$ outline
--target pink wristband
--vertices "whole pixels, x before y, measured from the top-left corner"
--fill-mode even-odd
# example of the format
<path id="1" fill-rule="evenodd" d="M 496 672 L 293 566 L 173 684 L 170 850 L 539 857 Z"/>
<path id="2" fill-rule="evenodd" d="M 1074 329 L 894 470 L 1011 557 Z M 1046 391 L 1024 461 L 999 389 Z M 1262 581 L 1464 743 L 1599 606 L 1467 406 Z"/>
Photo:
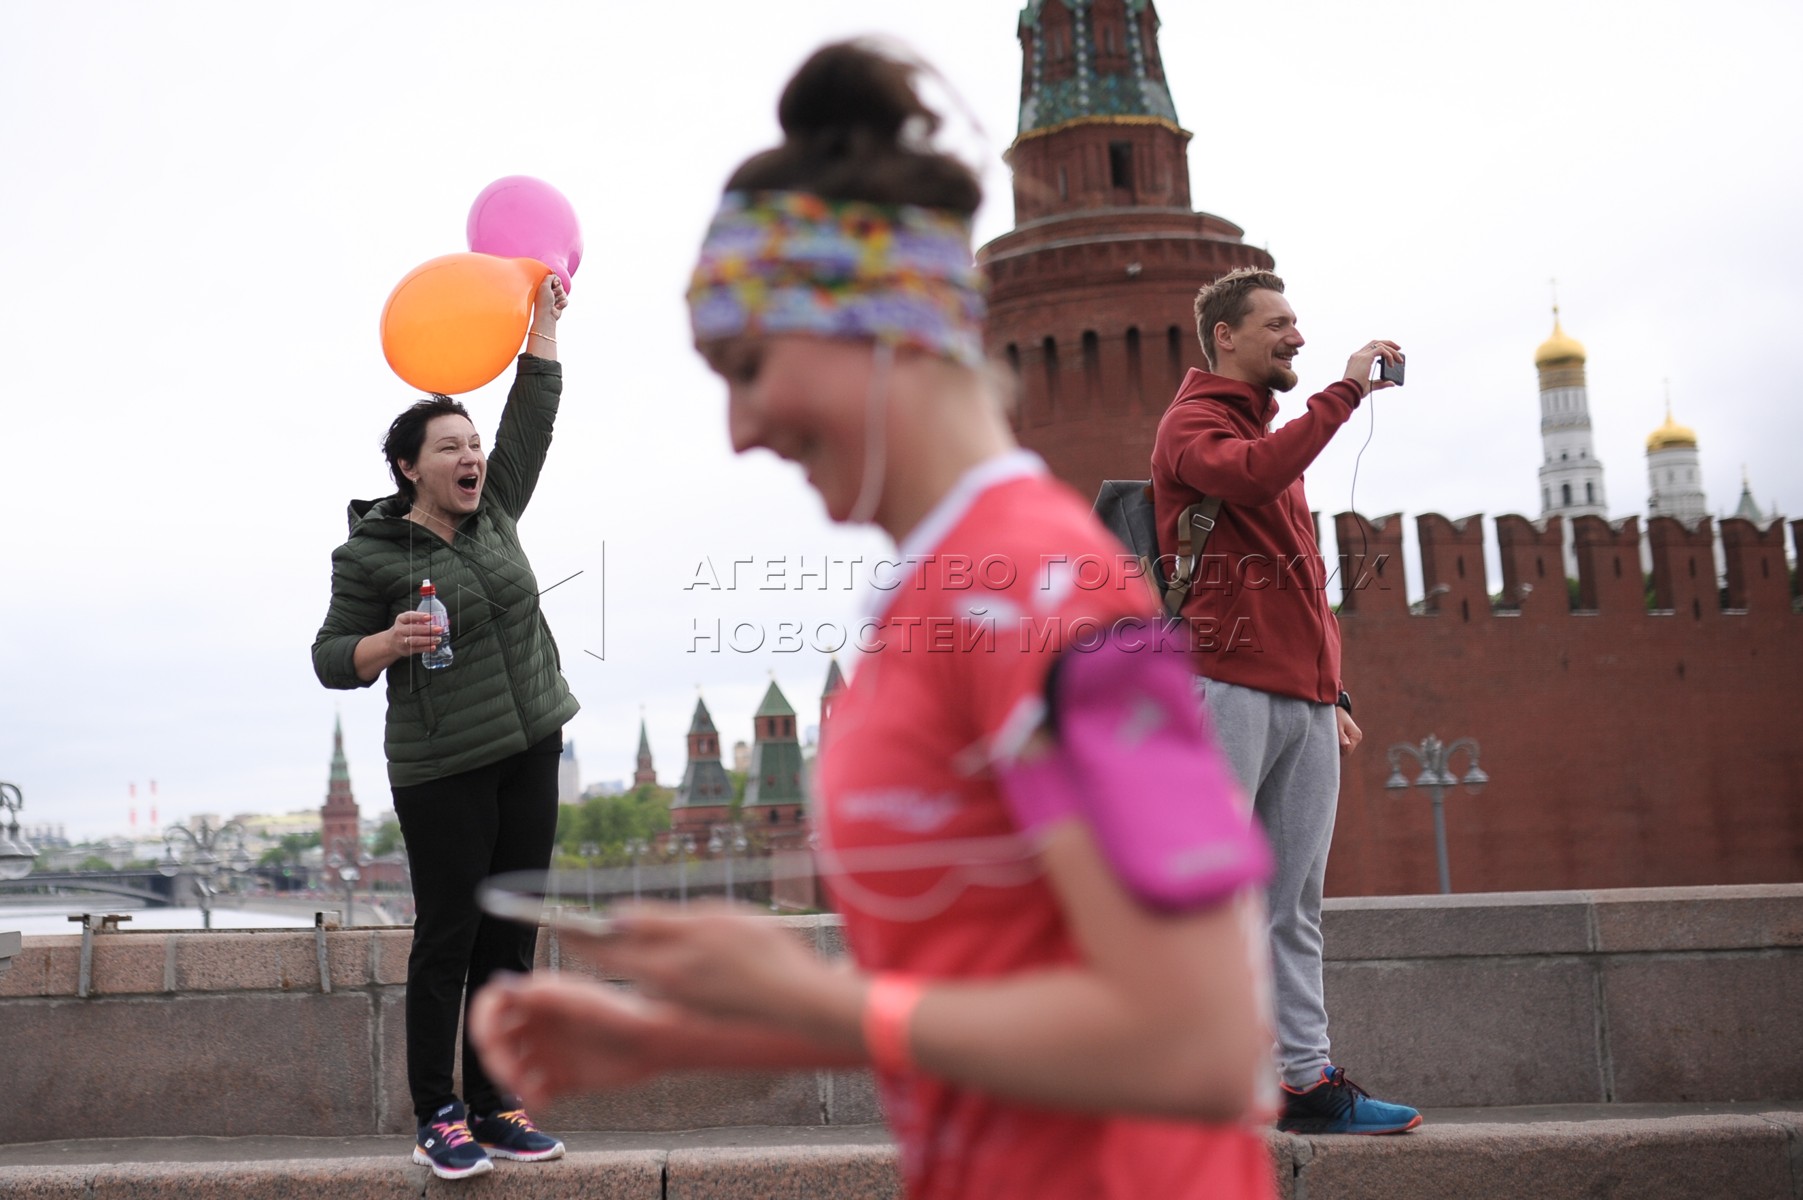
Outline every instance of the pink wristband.
<path id="1" fill-rule="evenodd" d="M 917 977 L 891 973 L 879 973 L 872 977 L 868 987 L 861 1023 L 866 1049 L 874 1065 L 887 1072 L 901 1074 L 912 1072 L 916 1067 L 910 1043 L 910 1030 L 912 1018 L 924 992 L 924 984 Z"/>

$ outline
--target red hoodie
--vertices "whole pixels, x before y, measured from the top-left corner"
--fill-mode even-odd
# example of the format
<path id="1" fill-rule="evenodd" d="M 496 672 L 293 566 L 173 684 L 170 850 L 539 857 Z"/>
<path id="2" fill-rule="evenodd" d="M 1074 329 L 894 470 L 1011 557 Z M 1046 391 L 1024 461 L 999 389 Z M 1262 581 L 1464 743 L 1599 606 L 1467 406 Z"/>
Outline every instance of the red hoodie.
<path id="1" fill-rule="evenodd" d="M 1197 673 L 1213 679 L 1322 703 L 1333 703 L 1340 690 L 1340 634 L 1325 591 L 1326 575 L 1303 485 L 1303 472 L 1361 402 L 1358 386 L 1342 379 L 1307 400 L 1307 411 L 1274 433 L 1269 428 L 1278 406 L 1270 389 L 1191 369 L 1159 425 L 1151 460 L 1160 554 L 1175 555 L 1179 514 L 1206 494 L 1224 501 L 1182 614 L 1190 625 Z"/>

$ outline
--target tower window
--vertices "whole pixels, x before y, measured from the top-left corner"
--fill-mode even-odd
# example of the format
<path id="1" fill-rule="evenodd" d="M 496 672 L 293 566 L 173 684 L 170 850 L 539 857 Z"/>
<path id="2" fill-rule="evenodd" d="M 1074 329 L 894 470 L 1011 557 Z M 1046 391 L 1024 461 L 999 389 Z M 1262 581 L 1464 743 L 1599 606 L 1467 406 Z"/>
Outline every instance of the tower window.
<path id="1" fill-rule="evenodd" d="M 1569 507 L 1572 503 L 1572 489 L 1569 483 L 1561 484 L 1562 492 L 1562 505 Z"/>
<path id="2" fill-rule="evenodd" d="M 1058 169 L 1058 192 L 1060 200 L 1067 199 L 1069 195 L 1068 186 L 1068 175 L 1065 167 L 1061 166 Z"/>
<path id="3" fill-rule="evenodd" d="M 1058 383 L 1058 364 L 1056 340 L 1048 335 L 1043 341 L 1042 353 L 1046 383 L 1047 402 L 1053 405 L 1057 403 Z"/>
<path id="4" fill-rule="evenodd" d="M 1132 190 L 1132 148 L 1131 143 L 1116 141 L 1109 143 L 1109 159 L 1111 187 Z"/>
<path id="5" fill-rule="evenodd" d="M 1586 482 L 1585 486 L 1586 498 L 1586 503 L 1591 504 L 1595 504 L 1594 485 L 1592 482 Z"/>
<path id="6" fill-rule="evenodd" d="M 1569 455 L 1568 451 L 1562 451 L 1560 457 L 1561 461 L 1565 461 L 1569 459 Z"/>
<path id="7" fill-rule="evenodd" d="M 1081 341 L 1086 397 L 1092 402 L 1098 400 L 1101 392 L 1102 384 L 1099 357 L 1099 336 L 1093 331 L 1084 331 Z"/>

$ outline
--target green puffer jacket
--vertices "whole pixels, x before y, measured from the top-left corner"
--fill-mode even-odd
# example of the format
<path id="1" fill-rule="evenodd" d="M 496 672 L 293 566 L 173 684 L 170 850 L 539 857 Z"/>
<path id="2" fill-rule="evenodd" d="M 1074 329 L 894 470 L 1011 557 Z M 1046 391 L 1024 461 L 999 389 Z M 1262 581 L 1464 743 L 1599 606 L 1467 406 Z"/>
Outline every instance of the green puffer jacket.
<path id="1" fill-rule="evenodd" d="M 560 656 L 539 604 L 537 582 L 518 539 L 516 523 L 532 495 L 550 443 L 561 389 L 561 366 L 554 362 L 523 354 L 494 442 L 480 504 L 450 543 L 405 516 L 411 506 L 401 495 L 350 503 L 350 539 L 334 551 L 330 607 L 312 648 L 316 674 L 325 687 L 347 689 L 370 685 L 356 676 L 353 653 L 362 637 L 388 629 L 400 612 L 417 607 L 421 582 L 429 577 L 449 613 L 453 662 L 441 670 L 425 670 L 416 655 L 398 660 L 388 668 L 385 748 L 391 786 L 408 786 L 489 765 L 527 748 L 556 731 L 580 709 L 560 671 Z"/>

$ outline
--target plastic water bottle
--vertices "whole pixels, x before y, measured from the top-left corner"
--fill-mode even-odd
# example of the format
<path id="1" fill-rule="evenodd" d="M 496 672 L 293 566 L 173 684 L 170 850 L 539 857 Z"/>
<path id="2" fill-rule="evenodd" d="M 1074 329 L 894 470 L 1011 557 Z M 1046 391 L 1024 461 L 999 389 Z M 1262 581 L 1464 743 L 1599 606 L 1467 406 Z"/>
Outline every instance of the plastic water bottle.
<path id="1" fill-rule="evenodd" d="M 452 662 L 453 652 L 449 642 L 449 623 L 447 610 L 436 594 L 436 590 L 430 580 L 425 579 L 420 588 L 420 602 L 416 611 L 427 614 L 431 622 L 431 632 L 438 635 L 437 647 L 420 655 L 422 666 L 428 669 L 446 668 Z"/>

